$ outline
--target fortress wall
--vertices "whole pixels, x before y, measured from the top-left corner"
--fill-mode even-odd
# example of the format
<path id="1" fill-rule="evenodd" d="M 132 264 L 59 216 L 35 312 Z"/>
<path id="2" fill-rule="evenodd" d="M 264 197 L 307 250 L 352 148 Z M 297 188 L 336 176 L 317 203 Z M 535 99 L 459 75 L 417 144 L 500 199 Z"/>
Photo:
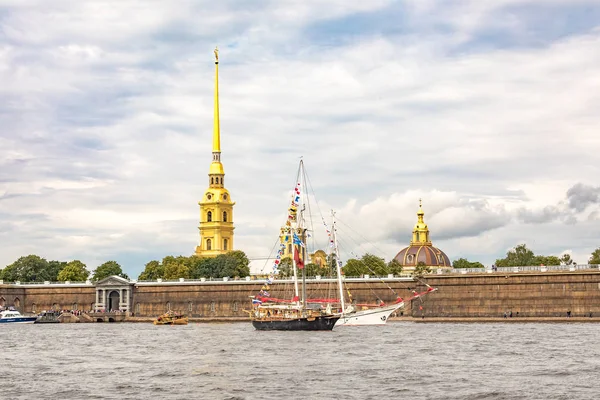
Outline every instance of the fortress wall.
<path id="1" fill-rule="evenodd" d="M 501 317 L 506 312 L 512 311 L 515 318 L 517 311 L 521 317 L 564 317 L 569 310 L 575 316 L 589 316 L 590 311 L 594 316 L 600 316 L 600 271 L 592 271 L 562 272 L 528 273 L 472 275 L 428 276 L 427 283 L 439 289 L 422 303 L 414 301 L 411 306 L 413 316 L 450 317 Z M 423 310 L 418 309 L 422 306 Z"/>
<path id="2" fill-rule="evenodd" d="M 590 312 L 596 317 L 600 316 L 600 270 L 568 272 L 506 273 L 459 275 L 430 275 L 422 279 L 439 290 L 405 306 L 404 315 L 432 317 L 501 317 L 504 312 L 513 311 L 513 316 L 534 317 L 564 317 L 569 310 L 573 316 L 588 316 Z M 216 318 L 239 318 L 247 316 L 243 310 L 251 307 L 250 296 L 259 293 L 262 281 L 230 281 L 221 283 L 214 282 L 154 283 L 136 283 L 133 287 L 133 300 L 131 310 L 135 316 L 154 317 L 166 312 L 168 302 L 172 310 L 184 312 L 193 317 Z M 95 300 L 95 290 L 94 286 L 55 285 L 6 285 L 0 285 L 0 298 L 4 298 L 8 306 L 13 305 L 15 298 L 20 300 L 20 312 L 31 312 L 35 303 L 37 312 L 50 308 L 55 304 L 60 308 L 70 309 L 75 302 L 80 310 L 89 310 Z M 359 304 L 374 304 L 380 299 L 387 303 L 395 302 L 396 295 L 406 298 L 410 297 L 412 290 L 423 291 L 427 288 L 422 283 L 406 280 L 384 281 L 372 279 L 368 280 L 349 280 L 345 282 L 345 291 L 350 290 L 354 301 Z M 339 295 L 335 282 L 310 280 L 307 286 L 309 297 L 334 298 Z M 270 287 L 271 297 L 289 299 L 293 297 L 293 284 L 277 282 Z"/>
<path id="3" fill-rule="evenodd" d="M 57 309 L 71 309 L 76 304 L 79 310 L 90 311 L 92 306 L 95 301 L 95 289 L 92 285 L 83 287 L 79 286 L 60 285 L 0 285 L 0 297 L 6 299 L 7 306 L 14 306 L 14 299 L 19 296 L 20 304 L 16 309 L 23 313 L 38 313 L 44 310 L 50 310 L 53 306 Z"/>

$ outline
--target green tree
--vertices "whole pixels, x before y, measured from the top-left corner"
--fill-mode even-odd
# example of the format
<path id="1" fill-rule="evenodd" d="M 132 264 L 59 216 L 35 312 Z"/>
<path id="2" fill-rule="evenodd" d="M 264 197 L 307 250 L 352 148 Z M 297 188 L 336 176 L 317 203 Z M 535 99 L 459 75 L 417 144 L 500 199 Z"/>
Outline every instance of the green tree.
<path id="1" fill-rule="evenodd" d="M 58 275 L 58 281 L 85 281 L 90 274 L 87 269 L 85 264 L 78 260 L 74 260 L 67 263 L 66 266 L 62 269 Z"/>
<path id="2" fill-rule="evenodd" d="M 119 276 L 129 280 L 129 277 L 122 270 L 121 266 L 115 261 L 107 261 L 101 265 L 96 268 L 93 272 L 92 280 L 98 281 L 110 276 Z"/>
<path id="3" fill-rule="evenodd" d="M 190 267 L 191 261 L 189 257 L 179 256 L 176 257 L 172 256 L 167 256 L 162 259 L 162 264 L 164 267 L 164 279 L 170 280 L 182 278 L 190 279 Z"/>
<path id="4" fill-rule="evenodd" d="M 424 262 L 420 261 L 416 267 L 415 267 L 413 275 L 417 277 L 420 277 L 425 275 L 431 273 L 431 269 L 428 265 L 427 267 Z"/>
<path id="5" fill-rule="evenodd" d="M 190 260 L 190 279 L 196 279 L 205 278 L 214 276 L 214 266 L 213 259 L 208 257 L 204 257 L 192 256 Z"/>
<path id="6" fill-rule="evenodd" d="M 497 259 L 495 265 L 499 267 L 528 266 L 537 265 L 534 252 L 527 248 L 525 244 L 520 244 L 513 249 L 507 252 L 506 257 L 502 259 Z"/>
<path id="7" fill-rule="evenodd" d="M 145 268 L 143 272 L 138 276 L 138 280 L 145 281 L 160 279 L 164 279 L 164 267 L 161 262 L 156 260 L 152 260 L 145 264 Z"/>
<path id="8" fill-rule="evenodd" d="M 571 255 L 567 253 L 565 253 L 560 257 L 560 261 L 561 265 L 572 265 L 574 262 L 574 260 L 572 260 Z"/>
<path id="9" fill-rule="evenodd" d="M 287 278 L 293 276 L 293 262 L 292 258 L 288 256 L 289 257 L 282 258 L 279 265 L 278 270 L 279 271 L 278 276 L 282 278 Z"/>
<path id="10" fill-rule="evenodd" d="M 235 250 L 227 253 L 226 252 L 226 256 L 235 260 L 236 266 L 233 272 L 232 277 L 244 277 L 250 275 L 250 270 L 249 266 L 250 262 L 247 256 L 243 251 L 239 250 Z"/>
<path id="11" fill-rule="evenodd" d="M 561 265 L 561 260 L 559 257 L 555 256 L 538 256 L 534 257 L 534 264 L 532 265 L 542 265 L 549 266 Z"/>
<path id="12" fill-rule="evenodd" d="M 483 264 L 479 262 L 471 262 L 464 258 L 460 258 L 452 262 L 452 267 L 456 269 L 467 268 L 465 269 L 481 268 L 485 268 Z"/>
<path id="13" fill-rule="evenodd" d="M 588 264 L 593 264 L 595 265 L 600 264 L 600 247 L 598 248 L 592 252 L 591 256 L 588 261 Z"/>
<path id="14" fill-rule="evenodd" d="M 362 256 L 361 261 L 366 268 L 370 272 L 365 272 L 368 274 L 380 276 L 383 276 L 388 274 L 387 264 L 386 264 L 384 259 L 376 256 L 369 253 Z"/>
<path id="15" fill-rule="evenodd" d="M 368 271 L 363 264 L 361 260 L 353 259 L 348 259 L 342 269 L 345 276 L 352 277 L 364 275 Z"/>
<path id="16" fill-rule="evenodd" d="M 305 270 L 305 273 L 307 277 L 311 277 L 319 275 L 320 275 L 327 270 L 321 268 L 318 264 L 310 263 L 309 263 L 304 266 Z"/>
<path id="17" fill-rule="evenodd" d="M 52 281 L 58 281 L 58 275 L 63 268 L 67 265 L 67 261 L 59 261 L 53 260 L 48 262 L 48 265 L 47 272 L 48 270 L 47 277 L 50 278 L 45 280 Z"/>
<path id="18" fill-rule="evenodd" d="M 213 277 L 219 278 L 226 277 L 232 277 L 236 276 L 237 268 L 238 264 L 236 259 L 225 254 L 221 254 L 213 258 L 213 271 L 214 269 Z"/>
<path id="19" fill-rule="evenodd" d="M 392 259 L 389 263 L 388 261 L 387 267 L 388 273 L 396 275 L 400 275 L 403 271 L 403 267 L 396 259 Z"/>
<path id="20" fill-rule="evenodd" d="M 57 276 L 54 274 L 55 268 L 50 269 L 49 264 L 47 260 L 36 255 L 27 255 L 20 258 L 2 270 L 2 279 L 11 282 L 19 281 L 24 282 L 32 282 L 55 281 Z"/>

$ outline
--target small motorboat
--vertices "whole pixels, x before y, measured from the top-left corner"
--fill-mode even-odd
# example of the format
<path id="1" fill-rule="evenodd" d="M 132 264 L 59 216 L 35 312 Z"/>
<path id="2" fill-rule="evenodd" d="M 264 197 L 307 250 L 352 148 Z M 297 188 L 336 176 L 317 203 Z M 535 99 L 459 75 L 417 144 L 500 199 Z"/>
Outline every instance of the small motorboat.
<path id="1" fill-rule="evenodd" d="M 13 310 L 6 310 L 1 312 L 0 313 L 0 324 L 7 323 L 33 323 L 37 320 L 37 316 L 25 316 L 21 315 L 19 311 Z"/>
<path id="2" fill-rule="evenodd" d="M 188 325 L 188 317 L 184 314 L 179 313 L 171 311 L 169 311 L 164 314 L 160 316 L 152 322 L 155 325 Z"/>
<path id="3" fill-rule="evenodd" d="M 61 313 L 57 311 L 44 311 L 38 315 L 37 318 L 35 322 L 36 324 L 45 323 L 58 323 L 60 322 L 59 317 Z"/>

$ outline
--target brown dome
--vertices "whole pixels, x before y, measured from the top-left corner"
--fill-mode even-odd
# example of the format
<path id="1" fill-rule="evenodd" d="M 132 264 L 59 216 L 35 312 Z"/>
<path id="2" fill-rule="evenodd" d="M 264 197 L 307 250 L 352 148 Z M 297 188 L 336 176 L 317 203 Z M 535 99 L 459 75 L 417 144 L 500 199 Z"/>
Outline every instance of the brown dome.
<path id="1" fill-rule="evenodd" d="M 420 261 L 427 266 L 451 267 L 450 261 L 447 255 L 439 249 L 430 245 L 412 245 L 405 248 L 398 253 L 394 258 L 397 261 L 404 266 L 417 266 Z"/>

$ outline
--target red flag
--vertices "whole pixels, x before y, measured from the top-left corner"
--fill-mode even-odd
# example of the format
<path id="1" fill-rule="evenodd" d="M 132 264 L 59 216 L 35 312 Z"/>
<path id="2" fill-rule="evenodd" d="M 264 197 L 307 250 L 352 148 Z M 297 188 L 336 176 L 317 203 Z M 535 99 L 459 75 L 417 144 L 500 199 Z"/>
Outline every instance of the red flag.
<path id="1" fill-rule="evenodd" d="M 298 269 L 302 269 L 304 268 L 304 264 L 300 257 L 300 255 L 298 251 L 298 248 L 295 244 L 294 249 L 294 261 L 296 262 L 296 266 Z"/>

